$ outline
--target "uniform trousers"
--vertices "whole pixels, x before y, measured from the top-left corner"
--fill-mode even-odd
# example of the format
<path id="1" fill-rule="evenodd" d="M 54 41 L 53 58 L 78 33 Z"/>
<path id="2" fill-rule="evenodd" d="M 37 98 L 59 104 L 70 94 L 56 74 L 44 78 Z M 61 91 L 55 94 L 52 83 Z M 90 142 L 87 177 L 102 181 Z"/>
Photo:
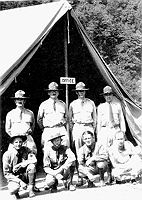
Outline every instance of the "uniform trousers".
<path id="1" fill-rule="evenodd" d="M 119 164 L 119 165 L 113 168 L 112 173 L 112 174 L 115 178 L 116 179 L 120 181 L 123 180 L 124 177 L 128 175 L 130 175 L 130 177 L 134 178 L 138 177 L 139 174 L 142 174 L 142 159 L 137 155 L 133 155 L 129 160 L 129 161 L 123 164 Z"/>
<path id="2" fill-rule="evenodd" d="M 62 171 L 60 174 L 62 178 L 60 179 L 64 181 L 65 180 L 69 182 L 72 180 L 74 173 L 75 169 L 75 165 L 74 164 L 67 169 Z M 49 174 L 48 175 L 47 173 L 45 182 L 46 186 L 50 188 L 51 187 L 56 183 L 57 179 L 57 177 Z"/>
<path id="3" fill-rule="evenodd" d="M 100 161 L 102 162 L 97 162 L 95 166 L 95 163 L 94 165 L 92 164 L 88 166 L 84 165 L 79 165 L 79 169 L 78 167 L 79 172 L 79 176 L 85 178 L 89 178 L 90 176 L 100 174 L 101 176 L 105 173 L 104 172 L 108 171 L 108 162 L 106 161 Z"/>
<path id="4" fill-rule="evenodd" d="M 14 194 L 18 192 L 20 188 L 21 187 L 25 186 L 28 182 L 29 185 L 34 185 L 35 183 L 35 176 L 36 168 L 35 164 L 29 164 L 26 168 L 22 168 L 21 171 L 20 171 L 16 174 L 15 178 L 13 177 L 8 179 L 8 187 L 10 194 Z"/>

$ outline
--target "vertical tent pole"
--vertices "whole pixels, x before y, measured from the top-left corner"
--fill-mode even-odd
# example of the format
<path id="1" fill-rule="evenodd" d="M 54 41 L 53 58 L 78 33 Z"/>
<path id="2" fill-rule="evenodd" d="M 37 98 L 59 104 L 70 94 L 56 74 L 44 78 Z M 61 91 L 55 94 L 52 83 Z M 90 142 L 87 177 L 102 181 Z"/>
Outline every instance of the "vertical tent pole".
<path id="1" fill-rule="evenodd" d="M 68 38 L 69 34 L 68 35 L 69 28 L 68 30 L 69 26 L 69 18 L 68 13 L 67 11 L 66 17 L 64 21 L 64 59 L 65 63 L 64 61 L 65 69 L 65 77 L 68 77 L 68 50 L 69 36 Z M 68 110 L 69 102 L 68 97 L 69 93 L 68 92 L 68 84 L 66 84 L 66 99 L 67 113 L 68 116 Z M 69 133 L 69 125 L 67 122 L 67 126 L 66 126 L 69 138 L 70 138 Z M 70 141 L 69 144 L 70 146 Z"/>
<path id="2" fill-rule="evenodd" d="M 65 62 L 64 61 L 65 69 L 65 77 L 68 77 L 68 38 L 67 31 L 67 27 L 68 14 L 67 12 L 67 16 L 66 14 L 67 18 L 65 19 L 64 28 L 64 60 Z M 68 84 L 66 84 L 66 103 L 68 109 Z"/>

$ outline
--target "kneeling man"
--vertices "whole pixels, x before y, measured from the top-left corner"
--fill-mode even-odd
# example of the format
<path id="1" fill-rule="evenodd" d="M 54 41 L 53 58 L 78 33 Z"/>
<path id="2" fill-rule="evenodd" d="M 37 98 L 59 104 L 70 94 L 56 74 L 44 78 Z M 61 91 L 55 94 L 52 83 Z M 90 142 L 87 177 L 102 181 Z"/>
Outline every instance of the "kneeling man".
<path id="1" fill-rule="evenodd" d="M 20 197 L 18 191 L 19 193 L 20 188 L 26 189 L 28 184 L 29 193 L 29 197 L 32 197 L 36 195 L 34 193 L 35 185 L 36 165 L 37 161 L 36 157 L 34 153 L 28 147 L 22 146 L 24 141 L 26 141 L 27 137 L 26 136 L 16 135 L 12 137 L 11 137 L 10 141 L 12 145 L 11 146 L 4 154 L 3 157 L 3 171 L 4 175 L 8 182 L 8 187 L 10 194 L 14 197 L 12 198 L 16 199 Z"/>
<path id="2" fill-rule="evenodd" d="M 82 186 L 83 184 L 83 178 L 86 178 L 88 182 L 88 187 L 92 187 L 94 186 L 95 176 L 93 176 L 99 174 L 100 176 L 100 186 L 104 186 L 105 185 L 104 178 L 104 173 L 107 171 L 110 177 L 111 174 L 109 170 L 108 154 L 105 148 L 102 144 L 99 145 L 95 140 L 94 134 L 93 133 L 89 131 L 85 131 L 82 136 L 82 137 L 84 144 L 79 150 L 78 156 L 79 168 L 79 174 L 82 179 Z"/>
<path id="3" fill-rule="evenodd" d="M 44 151 L 44 161 L 43 159 L 44 166 L 44 170 L 46 173 L 45 189 L 51 189 L 51 192 L 57 192 L 58 180 L 63 180 L 65 187 L 71 191 L 75 190 L 75 186 L 72 183 L 75 167 L 75 156 L 73 152 L 72 152 L 70 148 L 62 144 L 62 136 L 65 136 L 59 132 L 59 129 L 55 128 L 52 131 L 52 135 L 50 135 L 50 137 L 49 141 L 51 141 L 51 145 L 45 146 Z"/>

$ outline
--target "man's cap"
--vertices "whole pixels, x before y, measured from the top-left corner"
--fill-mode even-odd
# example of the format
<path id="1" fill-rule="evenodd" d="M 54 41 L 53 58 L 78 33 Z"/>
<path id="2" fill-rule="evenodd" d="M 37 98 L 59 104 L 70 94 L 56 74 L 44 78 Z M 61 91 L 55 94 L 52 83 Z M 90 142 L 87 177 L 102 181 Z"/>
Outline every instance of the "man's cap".
<path id="1" fill-rule="evenodd" d="M 49 141 L 51 141 L 59 137 L 66 136 L 63 134 L 61 134 L 57 128 L 53 128 L 52 133 L 49 138 Z"/>
<path id="2" fill-rule="evenodd" d="M 58 88 L 58 84 L 56 82 L 52 82 L 48 85 L 48 89 L 44 89 L 50 91 L 57 91 L 62 90 Z"/>
<path id="3" fill-rule="evenodd" d="M 18 90 L 15 94 L 15 96 L 10 98 L 15 99 L 25 99 L 30 98 L 25 96 L 25 92 L 22 90 Z"/>
<path id="4" fill-rule="evenodd" d="M 21 138 L 24 143 L 27 139 L 27 136 L 25 135 L 21 135 L 17 134 L 15 135 L 14 135 L 11 137 L 9 142 L 12 143 L 13 143 L 14 139 L 19 138 Z"/>
<path id="5" fill-rule="evenodd" d="M 86 88 L 85 89 L 85 84 L 82 82 L 80 82 L 76 84 L 76 88 L 72 90 L 77 91 L 85 91 L 90 89 Z"/>
<path id="6" fill-rule="evenodd" d="M 103 95 L 113 93 L 112 88 L 109 86 L 105 86 L 103 89 L 103 93 L 100 94 Z"/>

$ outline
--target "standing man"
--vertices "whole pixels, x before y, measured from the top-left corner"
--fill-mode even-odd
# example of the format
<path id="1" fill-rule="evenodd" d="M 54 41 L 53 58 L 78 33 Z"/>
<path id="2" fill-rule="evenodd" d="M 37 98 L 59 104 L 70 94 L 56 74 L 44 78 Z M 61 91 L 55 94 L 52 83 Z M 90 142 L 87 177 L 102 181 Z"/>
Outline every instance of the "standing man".
<path id="1" fill-rule="evenodd" d="M 75 156 L 74 154 L 69 147 L 66 146 L 61 143 L 62 141 L 62 137 L 65 136 L 58 131 L 61 131 L 57 128 L 53 128 L 52 133 L 50 136 L 49 141 L 51 141 L 52 145 L 47 145 L 45 146 L 43 163 L 44 163 L 44 170 L 46 173 L 45 189 L 51 189 L 51 192 L 57 192 L 58 180 L 63 180 L 66 188 L 72 191 L 76 189 L 72 182 L 75 168 Z"/>
<path id="2" fill-rule="evenodd" d="M 26 146 L 32 150 L 34 150 L 35 153 L 37 153 L 37 148 L 32 136 L 31 136 L 34 130 L 35 124 L 35 120 L 33 112 L 31 110 L 27 109 L 24 107 L 26 100 L 28 97 L 25 96 L 25 92 L 23 90 L 19 90 L 15 93 L 15 97 L 10 97 L 15 100 L 16 108 L 7 113 L 5 126 L 5 130 L 7 134 L 11 137 L 16 134 L 22 135 L 26 135 L 27 137 L 27 139 L 24 144 Z"/>
<path id="3" fill-rule="evenodd" d="M 48 142 L 49 144 L 49 139 L 53 129 L 54 128 L 56 127 L 60 132 L 61 134 L 65 135 L 63 138 L 63 142 L 65 145 L 69 145 L 68 135 L 65 127 L 66 125 L 67 111 L 66 104 L 62 101 L 58 99 L 59 93 L 58 84 L 55 82 L 51 82 L 49 85 L 47 90 L 48 90 L 49 99 L 48 99 L 41 103 L 40 107 L 39 108 L 37 118 L 37 122 L 40 128 L 43 129 L 42 137 L 41 142 L 44 151 L 44 149 L 45 143 Z"/>
<path id="4" fill-rule="evenodd" d="M 106 147 L 111 146 L 112 143 L 115 137 L 115 135 L 118 131 L 122 131 L 124 134 L 126 130 L 125 122 L 121 105 L 120 101 L 116 98 L 113 94 L 112 88 L 110 86 L 106 86 L 103 90 L 103 95 L 105 99 L 106 102 L 99 105 L 97 115 L 98 113 L 97 124 L 97 137 L 99 142 L 103 143 Z"/>
<path id="5" fill-rule="evenodd" d="M 72 142 L 73 142 L 72 146 L 75 147 L 76 156 L 77 156 L 79 149 L 82 145 L 82 136 L 83 132 L 88 131 L 94 133 L 96 126 L 96 108 L 95 103 L 91 100 L 85 97 L 87 89 L 85 88 L 85 84 L 82 82 L 80 82 L 76 84 L 76 88 L 75 90 L 78 97 L 78 99 L 77 99 L 72 102 L 71 103 L 69 107 L 69 121 L 70 129 L 72 133 Z M 78 185 L 80 185 L 80 180 L 78 180 Z M 78 170 L 78 163 L 77 165 L 77 172 Z"/>
<path id="6" fill-rule="evenodd" d="M 37 160 L 35 154 L 27 147 L 23 146 L 23 144 L 26 140 L 27 139 L 26 136 L 17 135 L 13 135 L 10 139 L 11 144 L 11 148 L 8 149 L 3 155 L 3 171 L 4 175 L 7 180 L 8 184 L 8 188 L 10 193 L 13 198 L 14 199 L 18 199 L 20 198 L 19 193 L 20 188 L 27 190 L 27 185 L 28 183 L 29 197 L 31 197 L 35 196 L 34 189 L 35 191 L 35 184 L 36 166 Z"/>

